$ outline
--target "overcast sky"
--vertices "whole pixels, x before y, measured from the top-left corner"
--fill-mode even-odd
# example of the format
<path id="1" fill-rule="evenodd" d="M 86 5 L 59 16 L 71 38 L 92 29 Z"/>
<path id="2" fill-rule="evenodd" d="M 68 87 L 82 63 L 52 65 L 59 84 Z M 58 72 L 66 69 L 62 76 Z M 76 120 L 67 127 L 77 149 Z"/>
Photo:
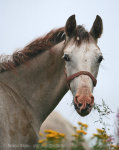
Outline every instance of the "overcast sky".
<path id="1" fill-rule="evenodd" d="M 98 84 L 95 88 L 94 93 L 96 103 L 100 103 L 102 98 L 108 104 L 112 111 L 116 112 L 119 107 L 119 63 L 119 4 L 119 0 L 58 0 L 0 0 L 0 54 L 10 54 L 17 49 L 24 47 L 28 43 L 32 40 L 50 31 L 51 29 L 59 27 L 64 26 L 67 19 L 70 15 L 75 14 L 77 20 L 77 24 L 84 25 L 87 30 L 91 30 L 90 29 L 97 14 L 101 16 L 104 26 L 104 31 L 102 36 L 99 40 L 98 44 L 104 56 L 104 60 L 100 68 L 97 80 L 98 80 Z M 90 133 L 93 132 L 96 127 L 101 127 L 101 124 L 94 124 L 94 121 L 99 117 L 93 110 L 91 114 L 84 118 L 80 117 L 74 110 L 73 106 L 71 106 L 72 100 L 72 93 L 68 92 L 56 109 L 58 111 L 75 125 L 77 121 L 82 121 L 89 124 L 90 128 L 89 129 Z M 113 126 L 114 122 L 115 114 L 112 114 L 110 120 L 107 121 Z M 113 131 L 113 127 L 110 127 L 112 133 Z"/>

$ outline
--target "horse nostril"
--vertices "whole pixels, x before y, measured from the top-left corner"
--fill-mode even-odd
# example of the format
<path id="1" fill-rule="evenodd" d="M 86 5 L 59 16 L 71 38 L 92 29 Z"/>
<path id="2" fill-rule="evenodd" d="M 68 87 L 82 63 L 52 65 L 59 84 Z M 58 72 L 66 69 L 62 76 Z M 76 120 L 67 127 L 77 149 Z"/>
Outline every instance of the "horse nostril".
<path id="1" fill-rule="evenodd" d="M 79 109 L 82 105 L 80 102 L 78 105 Z"/>
<path id="2" fill-rule="evenodd" d="M 87 103 L 86 106 L 86 110 L 90 108 L 91 107 L 90 104 Z"/>
<path id="3" fill-rule="evenodd" d="M 80 103 L 77 105 L 80 110 L 80 107 L 83 105 Z"/>

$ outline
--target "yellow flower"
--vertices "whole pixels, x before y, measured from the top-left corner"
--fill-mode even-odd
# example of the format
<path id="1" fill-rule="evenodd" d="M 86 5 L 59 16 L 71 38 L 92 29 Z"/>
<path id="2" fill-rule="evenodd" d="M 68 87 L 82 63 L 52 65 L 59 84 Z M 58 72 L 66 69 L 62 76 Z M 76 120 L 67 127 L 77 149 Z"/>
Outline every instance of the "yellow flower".
<path id="1" fill-rule="evenodd" d="M 44 130 L 45 133 L 56 133 L 56 131 L 49 129 Z"/>
<path id="2" fill-rule="evenodd" d="M 63 133 L 59 133 L 59 136 L 64 137 L 65 137 L 65 134 Z"/>
<path id="3" fill-rule="evenodd" d="M 47 140 L 43 139 L 45 140 L 39 140 L 38 143 L 41 144 L 45 142 Z"/>
<path id="4" fill-rule="evenodd" d="M 81 133 L 85 134 L 86 135 L 88 133 L 83 130 L 77 130 L 76 132 L 80 134 Z"/>
<path id="5" fill-rule="evenodd" d="M 84 124 L 82 122 L 78 122 L 79 126 L 80 125 Z"/>
<path id="6" fill-rule="evenodd" d="M 110 137 L 106 134 L 102 134 L 100 135 L 99 133 L 100 138 L 104 139 L 108 139 Z"/>
<path id="7" fill-rule="evenodd" d="M 93 134 L 93 138 L 94 137 L 102 138 L 102 136 L 98 134 Z"/>
<path id="8" fill-rule="evenodd" d="M 54 138 L 58 135 L 54 134 L 47 134 L 46 137 L 49 138 Z"/>
<path id="9" fill-rule="evenodd" d="M 106 139 L 108 139 L 110 137 L 106 134 L 93 134 L 93 137 L 97 137 L 105 140 Z"/>
<path id="10" fill-rule="evenodd" d="M 97 129 L 98 132 L 100 133 L 104 133 L 105 131 L 101 129 Z"/>
<path id="11" fill-rule="evenodd" d="M 79 136 L 76 134 L 72 134 L 72 136 L 77 137 Z"/>
<path id="12" fill-rule="evenodd" d="M 88 125 L 86 124 L 82 124 L 83 127 L 88 128 Z"/>
<path id="13" fill-rule="evenodd" d="M 64 140 L 62 139 L 66 136 L 65 135 L 64 133 L 60 133 L 56 131 L 52 130 L 44 130 L 44 131 L 46 134 L 46 138 L 47 140 L 51 140 L 55 141 Z"/>
<path id="14" fill-rule="evenodd" d="M 39 136 L 43 136 L 43 134 L 39 132 Z"/>
<path id="15" fill-rule="evenodd" d="M 93 136 L 98 136 L 98 134 L 93 134 Z"/>

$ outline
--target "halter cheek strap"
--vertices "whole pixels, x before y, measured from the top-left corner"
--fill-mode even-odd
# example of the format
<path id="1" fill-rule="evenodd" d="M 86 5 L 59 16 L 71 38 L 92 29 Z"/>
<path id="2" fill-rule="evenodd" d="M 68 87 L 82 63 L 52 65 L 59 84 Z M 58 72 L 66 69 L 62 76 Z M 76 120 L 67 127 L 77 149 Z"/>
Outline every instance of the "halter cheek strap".
<path id="1" fill-rule="evenodd" d="M 68 77 L 67 76 L 67 81 L 69 88 L 70 86 L 70 82 L 75 78 L 81 75 L 85 75 L 89 76 L 92 80 L 94 86 L 96 86 L 97 82 L 96 78 L 89 72 L 87 71 L 81 71 L 79 72 L 78 72 Z"/>

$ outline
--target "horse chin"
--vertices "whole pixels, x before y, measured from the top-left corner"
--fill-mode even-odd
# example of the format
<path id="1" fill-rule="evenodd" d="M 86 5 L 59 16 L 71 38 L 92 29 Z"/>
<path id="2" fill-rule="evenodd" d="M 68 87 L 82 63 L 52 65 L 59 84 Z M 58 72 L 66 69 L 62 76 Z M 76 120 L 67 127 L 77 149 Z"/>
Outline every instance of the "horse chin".
<path id="1" fill-rule="evenodd" d="M 88 109 L 87 111 L 85 110 L 80 111 L 80 109 L 76 106 L 78 105 L 74 104 L 75 109 L 78 114 L 83 117 L 87 116 L 91 111 L 92 108 Z"/>
<path id="2" fill-rule="evenodd" d="M 91 111 L 81 111 L 81 113 L 79 109 L 76 109 L 77 113 L 81 116 L 83 117 L 87 116 L 90 112 Z"/>

